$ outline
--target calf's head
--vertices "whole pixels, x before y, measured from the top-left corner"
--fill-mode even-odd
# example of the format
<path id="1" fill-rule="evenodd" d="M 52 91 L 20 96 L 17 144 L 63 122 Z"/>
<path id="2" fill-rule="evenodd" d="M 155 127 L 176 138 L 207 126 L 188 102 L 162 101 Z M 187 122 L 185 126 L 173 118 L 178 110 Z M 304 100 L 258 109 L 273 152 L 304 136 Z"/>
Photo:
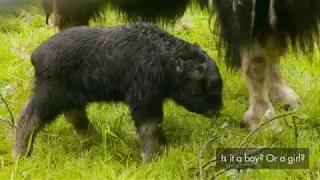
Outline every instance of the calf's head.
<path id="1" fill-rule="evenodd" d="M 212 117 L 220 112 L 223 107 L 222 92 L 222 81 L 219 70 L 214 60 L 212 59 L 203 51 L 200 48 L 196 43 L 192 47 L 192 51 L 188 51 L 187 53 L 182 53 L 178 57 L 174 59 L 175 81 L 173 90 L 171 92 L 171 98 L 180 105 L 184 107 L 189 111 L 201 114 L 207 117 Z"/>

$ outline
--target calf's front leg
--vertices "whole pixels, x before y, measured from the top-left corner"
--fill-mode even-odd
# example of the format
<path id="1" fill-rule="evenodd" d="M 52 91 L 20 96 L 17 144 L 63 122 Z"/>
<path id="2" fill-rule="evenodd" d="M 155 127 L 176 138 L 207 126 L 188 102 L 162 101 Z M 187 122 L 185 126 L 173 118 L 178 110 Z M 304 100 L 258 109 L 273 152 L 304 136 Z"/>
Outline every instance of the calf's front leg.
<path id="1" fill-rule="evenodd" d="M 144 163 L 146 163 L 152 160 L 156 155 L 160 153 L 161 147 L 165 145 L 166 141 L 166 139 L 163 131 L 162 126 L 163 115 L 162 106 L 158 106 L 160 107 L 149 107 L 147 111 L 132 110 L 131 114 L 133 118 L 137 133 L 140 141 L 141 149 L 141 155 Z"/>

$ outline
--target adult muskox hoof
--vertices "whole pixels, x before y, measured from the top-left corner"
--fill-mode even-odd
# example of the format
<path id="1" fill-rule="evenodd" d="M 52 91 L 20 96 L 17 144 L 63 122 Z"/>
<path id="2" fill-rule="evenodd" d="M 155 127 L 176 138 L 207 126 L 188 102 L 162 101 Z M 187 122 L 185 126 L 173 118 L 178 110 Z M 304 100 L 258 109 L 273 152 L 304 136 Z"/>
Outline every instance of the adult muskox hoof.
<path id="1" fill-rule="evenodd" d="M 246 126 L 246 124 L 243 119 L 242 122 L 241 120 L 239 124 L 240 128 L 245 128 Z"/>
<path id="2" fill-rule="evenodd" d="M 247 122 L 243 120 L 240 122 L 240 128 L 245 129 L 251 132 L 256 130 L 260 125 L 260 122 L 258 121 L 247 121 Z"/>
<path id="3" fill-rule="evenodd" d="M 285 111 L 296 110 L 301 106 L 303 105 L 302 101 L 300 100 L 293 102 L 284 104 L 283 107 L 283 108 Z"/>
<path id="4" fill-rule="evenodd" d="M 262 127 L 260 127 L 260 124 L 254 124 L 246 123 L 243 119 L 239 124 L 240 128 L 249 130 L 251 132 L 256 131 L 257 128 L 259 128 L 259 130 L 264 130 L 271 129 L 277 132 L 283 131 L 282 130 L 282 129 L 277 120 L 272 121 L 268 124 L 267 124 Z"/>

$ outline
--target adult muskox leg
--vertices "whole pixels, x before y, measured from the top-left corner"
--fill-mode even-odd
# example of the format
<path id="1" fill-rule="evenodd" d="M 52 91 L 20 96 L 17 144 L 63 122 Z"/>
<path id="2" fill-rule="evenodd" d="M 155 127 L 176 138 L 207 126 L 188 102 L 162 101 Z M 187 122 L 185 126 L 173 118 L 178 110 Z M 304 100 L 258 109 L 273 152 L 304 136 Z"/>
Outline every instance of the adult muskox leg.
<path id="1" fill-rule="evenodd" d="M 268 94 L 266 83 L 267 65 L 266 59 L 263 55 L 262 49 L 259 43 L 255 40 L 248 45 L 243 47 L 241 51 L 242 65 L 242 71 L 245 78 L 247 82 L 250 96 L 250 105 L 249 109 L 245 112 L 244 116 L 244 120 L 241 124 L 251 131 L 255 130 L 261 123 L 261 119 L 266 113 L 267 118 L 271 118 L 275 116 L 274 109 L 269 99 Z M 269 110 L 268 114 L 266 112 Z"/>
<path id="2" fill-rule="evenodd" d="M 49 20 L 51 13 L 52 15 L 53 9 L 53 0 L 42 0 L 42 6 L 45 13 L 45 21 L 48 26 L 49 24 Z"/>
<path id="3" fill-rule="evenodd" d="M 52 20 L 54 26 L 58 27 L 58 30 L 61 31 L 68 28 L 75 26 L 74 24 L 73 26 L 73 21 L 77 20 L 70 17 L 71 16 L 74 10 L 75 9 L 71 9 L 70 5 L 70 1 L 65 1 L 65 3 L 62 2 L 64 1 L 58 0 L 51 0 L 53 1 Z M 67 12 L 66 9 L 69 9 Z M 88 24 L 83 24 L 86 25 Z M 75 18 L 77 18 L 76 16 Z"/>
<path id="4" fill-rule="evenodd" d="M 283 78 L 281 74 L 280 66 L 280 62 L 281 56 L 285 53 L 286 49 L 281 44 L 280 39 L 277 38 L 273 36 L 268 38 L 268 42 L 266 47 L 265 48 L 266 53 L 268 57 L 268 66 L 267 85 L 269 89 L 270 95 L 270 97 L 274 103 L 285 103 L 284 107 L 286 110 L 291 109 L 296 109 L 301 103 L 300 99 L 297 95 L 294 90 L 289 87 Z"/>
<path id="5" fill-rule="evenodd" d="M 141 146 L 141 154 L 143 161 L 144 162 L 148 162 L 160 152 L 161 145 L 165 145 L 166 141 L 166 140 L 162 127 L 163 114 L 162 107 L 160 104 L 159 106 L 150 108 L 149 106 L 148 110 L 144 109 L 143 111 L 133 109 L 131 113 L 134 120 L 135 125 L 140 142 Z"/>
<path id="6" fill-rule="evenodd" d="M 12 157 L 15 158 L 21 157 L 25 155 L 30 155 L 33 147 L 33 143 L 34 139 L 39 131 L 43 128 L 45 124 L 50 122 L 58 116 L 59 112 L 58 110 L 47 104 L 50 104 L 50 102 L 44 99 L 34 95 L 25 106 L 21 112 L 17 122 L 16 137 L 13 150 Z M 29 140 L 31 140 L 29 145 L 30 148 L 28 152 L 28 144 Z"/>
<path id="7" fill-rule="evenodd" d="M 59 31 L 61 31 L 65 29 L 77 26 L 85 26 L 89 25 L 89 21 L 91 17 L 92 17 L 99 7 L 100 1 L 77 0 L 53 0 L 53 11 L 52 15 L 53 19 L 53 24 L 58 27 Z"/>
<path id="8" fill-rule="evenodd" d="M 65 118 L 68 122 L 72 124 L 72 125 L 75 129 L 76 133 L 79 135 L 84 135 L 88 132 L 89 128 L 90 125 L 91 127 L 91 124 L 87 116 L 85 108 L 81 108 L 83 109 L 75 109 L 63 112 L 65 116 Z"/>
<path id="9" fill-rule="evenodd" d="M 52 0 L 52 12 L 51 14 L 53 26 L 57 26 L 59 29 L 60 31 L 60 27 L 61 21 L 63 21 L 61 16 L 59 12 L 58 5 L 58 4 L 57 0 Z"/>

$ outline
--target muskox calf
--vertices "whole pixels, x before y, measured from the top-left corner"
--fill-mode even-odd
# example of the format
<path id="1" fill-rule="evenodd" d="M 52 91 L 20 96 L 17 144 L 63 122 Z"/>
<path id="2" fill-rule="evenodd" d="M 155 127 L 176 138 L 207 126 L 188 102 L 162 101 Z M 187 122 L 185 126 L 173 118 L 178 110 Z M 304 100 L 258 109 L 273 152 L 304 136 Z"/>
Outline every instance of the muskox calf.
<path id="1" fill-rule="evenodd" d="M 168 98 L 172 99 L 178 104 L 183 106 L 188 110 L 209 117 L 213 116 L 220 111 L 223 106 L 222 95 L 222 81 L 217 65 L 198 45 L 189 43 L 183 40 L 179 39 L 151 24 L 145 23 L 138 23 L 129 25 L 112 27 L 75 27 L 57 33 L 40 45 L 31 55 L 32 64 L 35 70 L 35 80 L 33 94 L 21 113 L 18 121 L 16 139 L 14 147 L 13 158 L 26 155 L 28 140 L 33 132 L 33 137 L 46 124 L 53 121 L 59 114 L 63 113 L 67 121 L 71 123 L 78 133 L 85 133 L 90 123 L 86 114 L 86 106 L 91 102 L 124 102 L 129 106 L 141 145 L 143 162 L 149 161 L 155 154 L 159 152 L 160 146 L 165 144 L 165 138 L 161 125 L 163 117 L 163 102 Z"/>

